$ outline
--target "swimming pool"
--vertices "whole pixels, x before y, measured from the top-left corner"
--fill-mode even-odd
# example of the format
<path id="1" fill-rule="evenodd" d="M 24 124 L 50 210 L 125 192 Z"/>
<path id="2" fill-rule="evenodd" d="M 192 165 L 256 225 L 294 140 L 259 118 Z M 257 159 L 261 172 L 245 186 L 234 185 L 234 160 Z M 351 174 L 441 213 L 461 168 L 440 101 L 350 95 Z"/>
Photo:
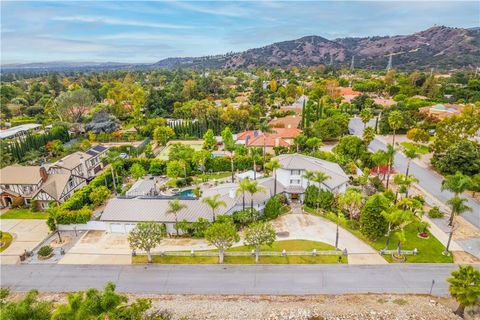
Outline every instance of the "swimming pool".
<path id="1" fill-rule="evenodd" d="M 186 189 L 176 195 L 179 197 L 192 197 L 196 198 L 195 194 L 193 193 L 193 189 Z"/>

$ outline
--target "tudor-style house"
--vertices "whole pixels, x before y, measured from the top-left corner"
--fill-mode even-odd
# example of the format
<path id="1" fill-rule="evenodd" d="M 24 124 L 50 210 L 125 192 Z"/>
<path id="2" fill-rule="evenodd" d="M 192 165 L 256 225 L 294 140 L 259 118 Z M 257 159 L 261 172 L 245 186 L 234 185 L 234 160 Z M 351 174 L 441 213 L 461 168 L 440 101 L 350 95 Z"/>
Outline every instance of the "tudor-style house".
<path id="1" fill-rule="evenodd" d="M 96 146 L 91 148 L 85 152 L 78 151 L 71 154 L 61 159 L 56 162 L 50 167 L 49 172 L 54 173 L 68 173 L 91 180 L 103 169 L 103 165 L 101 161 L 102 157 L 106 154 L 107 148 L 101 145 Z"/>
<path id="2" fill-rule="evenodd" d="M 30 205 L 33 200 L 35 200 L 39 208 L 46 209 L 51 201 L 62 203 L 72 195 L 74 191 L 86 185 L 86 179 L 71 173 L 52 173 L 43 166 L 26 166 L 12 165 L 4 168 L 0 170 L 0 195 L 2 206 L 9 206 Z"/>

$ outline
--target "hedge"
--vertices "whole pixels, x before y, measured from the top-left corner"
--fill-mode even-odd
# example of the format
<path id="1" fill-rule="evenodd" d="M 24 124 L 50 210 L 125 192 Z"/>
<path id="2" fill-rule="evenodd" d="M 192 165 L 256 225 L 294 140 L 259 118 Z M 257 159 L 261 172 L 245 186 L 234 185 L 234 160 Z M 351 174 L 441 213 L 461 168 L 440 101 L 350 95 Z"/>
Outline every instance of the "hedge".
<path id="1" fill-rule="evenodd" d="M 84 224 L 88 222 L 90 220 L 91 216 L 91 210 L 86 207 L 76 211 L 62 210 L 60 213 L 57 218 L 57 224 L 67 225 L 70 224 Z"/>

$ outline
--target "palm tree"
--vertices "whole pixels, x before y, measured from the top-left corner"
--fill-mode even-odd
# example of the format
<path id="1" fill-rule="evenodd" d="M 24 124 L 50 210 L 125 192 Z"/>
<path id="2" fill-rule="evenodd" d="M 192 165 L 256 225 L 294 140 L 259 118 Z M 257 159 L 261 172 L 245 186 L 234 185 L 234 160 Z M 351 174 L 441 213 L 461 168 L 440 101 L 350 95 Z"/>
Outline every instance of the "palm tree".
<path id="1" fill-rule="evenodd" d="M 314 177 L 312 179 L 313 182 L 317 182 L 319 184 L 319 188 L 322 183 L 330 178 L 330 176 L 329 176 L 323 172 L 319 171 L 318 171 L 314 173 Z"/>
<path id="2" fill-rule="evenodd" d="M 271 133 L 275 131 L 270 127 L 270 126 L 267 121 L 263 121 L 265 122 L 260 123 L 259 128 L 262 133 L 263 139 L 263 148 L 262 152 L 263 156 L 263 161 L 265 164 L 266 160 L 266 133 Z"/>
<path id="3" fill-rule="evenodd" d="M 177 236 L 179 235 L 179 231 L 177 227 L 176 227 L 178 223 L 178 212 L 187 207 L 185 204 L 181 204 L 179 200 L 172 200 L 168 202 L 169 207 L 167 211 L 165 212 L 168 214 L 173 214 L 175 218 L 175 222 L 176 224 L 175 228 L 176 230 Z"/>
<path id="4" fill-rule="evenodd" d="M 388 248 L 391 237 L 392 232 L 395 232 L 403 230 L 405 226 L 413 220 L 413 213 L 408 210 L 402 210 L 395 207 L 389 207 L 389 209 L 382 211 L 382 215 L 388 223 L 386 245 L 384 250 L 388 250 Z M 400 245 L 400 241 L 397 247 L 399 257 L 401 254 Z"/>
<path id="5" fill-rule="evenodd" d="M 251 156 L 253 160 L 253 166 L 254 176 L 254 180 L 256 180 L 256 174 L 257 170 L 256 165 L 256 161 L 257 161 L 261 151 L 260 149 L 256 147 L 252 147 L 250 150 Z"/>
<path id="6" fill-rule="evenodd" d="M 372 127 L 368 127 L 364 129 L 362 137 L 365 144 L 367 147 L 375 138 L 376 133 L 374 128 Z"/>
<path id="7" fill-rule="evenodd" d="M 448 190 L 454 193 L 454 198 L 459 198 L 459 195 L 469 188 L 471 184 L 471 179 L 467 176 L 459 172 L 454 175 L 450 175 L 446 176 L 442 183 L 441 190 Z M 449 220 L 449 226 L 452 226 L 453 222 L 454 213 L 452 207 L 452 211 Z"/>
<path id="8" fill-rule="evenodd" d="M 451 206 L 452 209 L 451 214 L 449 221 L 449 225 L 451 228 L 445 251 L 444 250 L 444 255 L 448 256 L 449 254 L 449 248 L 453 234 L 454 229 L 453 226 L 453 221 L 454 217 L 461 214 L 472 210 L 472 209 L 464 203 L 468 200 L 467 199 L 458 197 L 454 197 L 450 199 L 446 202 Z"/>
<path id="9" fill-rule="evenodd" d="M 456 314 L 463 318 L 464 314 L 465 307 L 472 306 L 478 303 L 480 292 L 478 288 L 480 287 L 480 272 L 474 267 L 470 265 L 466 266 L 460 265 L 458 270 L 452 272 L 452 278 L 448 278 L 447 280 L 450 284 L 449 287 L 449 291 L 452 296 L 459 304 L 459 305 L 455 313 Z"/>
<path id="10" fill-rule="evenodd" d="M 225 201 L 221 200 L 219 200 L 220 196 L 221 195 L 217 194 L 211 197 L 205 197 L 202 201 L 208 205 L 212 210 L 213 220 L 214 223 L 216 220 L 215 210 L 221 206 L 227 207 Z"/>
<path id="11" fill-rule="evenodd" d="M 364 130 L 366 127 L 368 122 L 373 118 L 373 114 L 371 108 L 364 108 L 360 113 L 360 118 L 362 121 L 364 125 Z"/>
<path id="12" fill-rule="evenodd" d="M 279 169 L 282 167 L 279 161 L 275 159 L 271 159 L 267 164 L 266 162 L 265 167 L 273 171 L 274 177 L 274 197 L 277 193 L 277 169 Z"/>
<path id="13" fill-rule="evenodd" d="M 243 210 L 245 210 L 245 192 L 248 192 L 248 188 L 250 183 L 250 180 L 248 179 L 244 179 L 239 182 L 236 192 L 236 195 L 238 195 L 241 193 L 243 197 Z"/>
<path id="14" fill-rule="evenodd" d="M 396 131 L 401 128 L 401 127 L 403 123 L 403 116 L 401 112 L 399 111 L 392 111 L 388 117 L 388 123 L 390 127 L 393 131 L 392 141 L 392 145 L 395 146 L 395 139 Z"/>
<path id="15" fill-rule="evenodd" d="M 419 155 L 414 148 L 404 148 L 403 151 L 405 155 L 408 159 L 407 165 L 406 172 L 405 174 L 408 176 L 411 163 L 412 160 L 419 157 Z"/>
<path id="16" fill-rule="evenodd" d="M 417 180 L 415 176 L 412 175 L 398 174 L 394 177 L 394 183 L 398 186 L 396 194 L 395 201 L 397 201 L 398 193 L 404 193 L 406 198 L 407 196 L 408 198 L 408 193 L 410 186 L 414 183 L 418 182 L 418 178 Z"/>
<path id="17" fill-rule="evenodd" d="M 263 187 L 259 185 L 257 181 L 252 181 L 248 184 L 247 191 L 250 195 L 251 205 L 251 210 L 253 215 L 253 195 L 259 192 L 261 192 L 265 193 L 266 191 L 267 190 Z"/>
<path id="18" fill-rule="evenodd" d="M 377 176 L 379 176 L 380 172 L 380 167 L 387 164 L 388 162 L 388 160 L 386 152 L 382 150 L 378 150 L 378 151 L 372 154 L 372 160 L 375 164 L 377 167 Z M 383 179 L 385 177 L 382 177 L 382 181 Z"/>
<path id="19" fill-rule="evenodd" d="M 387 149 L 385 153 L 388 160 L 388 167 L 386 187 L 388 190 L 389 185 L 390 175 L 391 175 L 392 167 L 394 161 L 394 157 L 396 152 L 394 146 L 389 144 L 387 144 Z"/>
<path id="20" fill-rule="evenodd" d="M 314 179 L 315 175 L 315 172 L 313 171 L 306 170 L 303 176 L 306 180 L 307 178 L 307 187 L 310 186 L 310 181 L 314 181 L 311 179 Z"/>

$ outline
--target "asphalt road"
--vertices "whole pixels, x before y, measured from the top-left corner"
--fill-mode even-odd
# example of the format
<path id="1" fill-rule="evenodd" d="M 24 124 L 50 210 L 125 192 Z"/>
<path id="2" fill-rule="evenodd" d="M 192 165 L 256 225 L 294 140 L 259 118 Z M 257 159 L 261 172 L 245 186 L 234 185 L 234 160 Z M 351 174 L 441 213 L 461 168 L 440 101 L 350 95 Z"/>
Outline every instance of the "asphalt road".
<path id="1" fill-rule="evenodd" d="M 414 175 L 419 181 L 418 185 L 430 194 L 444 204 L 453 196 L 453 193 L 441 190 L 441 184 L 443 180 L 442 176 L 430 169 L 419 166 L 412 160 L 409 173 Z M 480 228 L 480 203 L 472 199 L 471 197 L 464 195 L 464 197 L 468 199 L 468 204 L 472 209 L 472 211 L 462 214 L 463 217 L 474 225 Z M 394 168 L 399 172 L 405 173 L 408 160 L 402 153 L 398 152 L 395 155 L 394 164 Z M 355 118 L 350 121 L 349 128 L 352 134 L 359 136 L 363 135 L 363 124 L 360 119 Z M 372 151 L 385 150 L 386 146 L 384 142 L 376 138 L 369 146 Z M 374 121 L 372 120 L 371 125 L 374 126 Z"/>
<path id="2" fill-rule="evenodd" d="M 446 280 L 457 265 L 449 264 L 391 264 L 389 265 L 220 265 L 71 265 L 1 265 L 1 287 L 9 287 L 12 291 L 23 292 L 35 288 L 43 292 L 62 292 L 83 290 L 87 288 L 101 288 L 108 281 L 116 282 L 118 291 L 132 293 L 179 294 L 329 294 L 356 293 L 410 293 L 425 294 L 429 292 L 434 279 L 433 295 L 448 295 L 448 286 Z"/>

